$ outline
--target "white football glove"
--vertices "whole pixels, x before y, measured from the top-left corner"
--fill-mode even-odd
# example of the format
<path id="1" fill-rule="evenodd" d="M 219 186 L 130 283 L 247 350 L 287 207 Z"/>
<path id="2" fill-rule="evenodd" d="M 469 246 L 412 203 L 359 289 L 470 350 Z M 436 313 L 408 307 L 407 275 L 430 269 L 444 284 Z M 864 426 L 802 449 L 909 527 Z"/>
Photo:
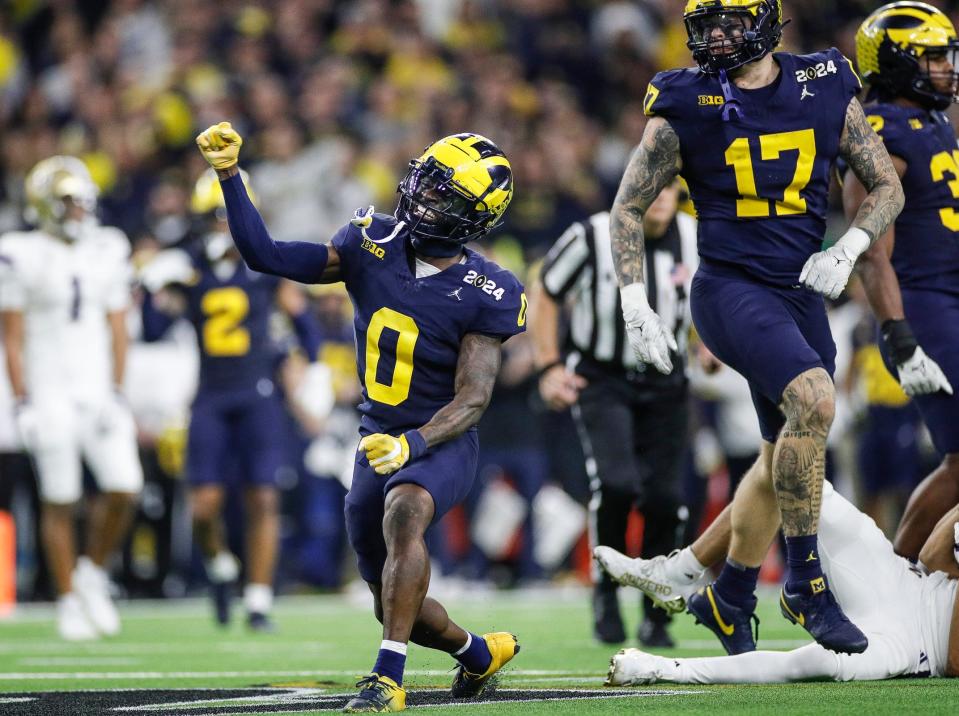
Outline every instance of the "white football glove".
<path id="1" fill-rule="evenodd" d="M 627 338 L 639 361 L 646 364 L 652 364 L 660 373 L 667 374 L 672 373 L 672 365 L 670 350 L 678 350 L 675 338 L 662 321 L 649 305 L 645 285 L 641 283 L 634 283 L 621 289 L 620 293 L 623 313 L 625 321 Z"/>
<path id="2" fill-rule="evenodd" d="M 14 409 L 14 414 L 15 422 L 23 447 L 29 451 L 36 449 L 40 430 L 41 421 L 36 408 L 27 400 L 19 400 Z"/>
<path id="3" fill-rule="evenodd" d="M 942 390 L 951 396 L 954 390 L 942 370 L 934 360 L 925 354 L 921 347 L 917 346 L 912 356 L 903 363 L 897 366 L 900 385 L 905 393 L 910 396 L 931 394 Z"/>
<path id="4" fill-rule="evenodd" d="M 852 226 L 834 245 L 827 250 L 815 253 L 807 260 L 799 277 L 800 283 L 808 289 L 832 299 L 838 298 L 844 289 L 852 272 L 856 261 L 860 255 L 869 248 L 871 240 L 864 230 Z"/>

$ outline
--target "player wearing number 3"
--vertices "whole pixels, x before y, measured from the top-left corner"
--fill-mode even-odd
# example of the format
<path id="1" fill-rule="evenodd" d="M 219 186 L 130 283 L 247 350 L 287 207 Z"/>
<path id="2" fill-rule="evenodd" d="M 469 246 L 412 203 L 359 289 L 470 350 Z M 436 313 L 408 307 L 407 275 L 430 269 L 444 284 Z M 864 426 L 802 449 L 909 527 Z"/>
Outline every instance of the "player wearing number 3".
<path id="1" fill-rule="evenodd" d="M 684 14 L 690 48 L 699 68 L 662 72 L 653 79 L 644 104 L 649 119 L 643 139 L 628 165 L 611 213 L 612 244 L 622 287 L 622 302 L 630 340 L 639 357 L 665 372 L 670 366 L 671 338 L 647 303 L 644 284 L 642 216 L 653 199 L 677 173 L 686 179 L 699 217 L 698 242 L 701 263 L 691 289 L 692 315 L 700 336 L 714 355 L 748 378 L 764 441 L 759 476 L 740 487 L 753 493 L 739 504 L 762 505 L 762 510 L 734 511 L 731 555 L 717 581 L 688 599 L 689 610 L 718 636 L 730 654 L 755 649 L 750 627 L 758 569 L 781 518 L 787 544 L 788 576 L 780 598 L 783 615 L 800 624 L 823 646 L 837 652 L 858 653 L 867 649 L 867 638 L 843 614 L 822 573 L 817 544 L 826 440 L 834 412 L 834 347 L 821 294 L 835 299 L 842 291 L 857 259 L 894 221 L 904 202 L 897 171 L 855 97 L 861 85 L 848 60 L 836 49 L 809 55 L 774 53 L 784 25 L 780 0 L 688 0 Z M 868 192 L 848 231 L 829 249 L 822 251 L 830 170 L 838 157 L 843 157 Z"/>
<path id="2" fill-rule="evenodd" d="M 361 211 L 326 244 L 273 241 L 247 194 L 236 165 L 242 139 L 226 122 L 206 129 L 196 140 L 205 158 L 217 170 L 224 193 L 231 234 L 250 268 L 307 283 L 345 282 L 354 306 L 358 373 L 363 386 L 361 439 L 346 508 L 348 533 L 363 577 L 374 595 L 374 612 L 383 625 L 383 640 L 372 674 L 358 684 L 361 692 L 346 706 L 347 711 L 398 711 L 406 707 L 402 679 L 408 641 L 450 653 L 459 663 L 452 687 L 453 696 L 476 696 L 491 676 L 520 650 L 513 635 L 503 632 L 477 636 L 452 623 L 442 605 L 426 596 L 430 569 L 424 531 L 467 495 L 474 478 L 478 448 L 475 426 L 488 403 L 499 367 L 501 341 L 525 329 L 526 298 L 520 282 L 511 274 L 464 245 L 481 237 L 500 221 L 512 197 L 512 172 L 507 158 L 492 142 L 476 134 L 458 134 L 434 142 L 410 167 L 398 190 L 401 196 L 394 216 Z"/>

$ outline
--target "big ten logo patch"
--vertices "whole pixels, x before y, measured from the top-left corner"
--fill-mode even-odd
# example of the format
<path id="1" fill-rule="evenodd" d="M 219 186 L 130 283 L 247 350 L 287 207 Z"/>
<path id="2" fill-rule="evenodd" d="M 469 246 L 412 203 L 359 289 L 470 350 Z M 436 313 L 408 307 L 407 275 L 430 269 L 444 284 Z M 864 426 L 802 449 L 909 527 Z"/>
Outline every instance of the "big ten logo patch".
<path id="1" fill-rule="evenodd" d="M 385 249 L 377 245 L 371 240 L 367 238 L 363 238 L 361 245 L 362 249 L 370 253 L 381 260 L 385 257 Z"/>
<path id="2" fill-rule="evenodd" d="M 711 105 L 723 105 L 725 102 L 723 95 L 698 95 L 698 105 L 702 106 Z"/>

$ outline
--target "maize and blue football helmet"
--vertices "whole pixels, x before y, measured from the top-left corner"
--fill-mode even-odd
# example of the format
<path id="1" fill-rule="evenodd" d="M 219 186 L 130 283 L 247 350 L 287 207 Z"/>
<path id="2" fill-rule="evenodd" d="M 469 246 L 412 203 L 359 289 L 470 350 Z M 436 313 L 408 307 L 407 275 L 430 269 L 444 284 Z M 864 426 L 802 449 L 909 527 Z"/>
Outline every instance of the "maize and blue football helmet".
<path id="1" fill-rule="evenodd" d="M 780 42 L 784 25 L 781 0 L 688 0 L 684 10 L 684 17 L 688 38 L 687 45 L 701 70 L 708 74 L 717 74 L 721 71 L 729 71 L 760 59 L 775 49 Z"/>
<path id="2" fill-rule="evenodd" d="M 510 164 L 504 153 L 490 140 L 477 134 L 462 133 L 443 138 L 428 146 L 420 157 L 411 161 L 408 172 L 398 186 L 400 196 L 396 217 L 407 224 L 415 250 L 430 256 L 455 256 L 464 244 L 483 236 L 500 222 L 513 196 L 513 177 Z"/>
<path id="3" fill-rule="evenodd" d="M 951 21 L 942 11 L 926 3 L 908 1 L 887 4 L 874 11 L 862 24 L 856 34 L 857 63 L 864 81 L 871 85 L 871 94 L 886 100 L 898 97 L 910 99 L 927 108 L 944 110 L 951 104 L 959 101 L 959 74 L 955 71 L 959 58 L 959 38 Z M 953 69 L 931 69 L 930 61 L 946 58 Z"/>

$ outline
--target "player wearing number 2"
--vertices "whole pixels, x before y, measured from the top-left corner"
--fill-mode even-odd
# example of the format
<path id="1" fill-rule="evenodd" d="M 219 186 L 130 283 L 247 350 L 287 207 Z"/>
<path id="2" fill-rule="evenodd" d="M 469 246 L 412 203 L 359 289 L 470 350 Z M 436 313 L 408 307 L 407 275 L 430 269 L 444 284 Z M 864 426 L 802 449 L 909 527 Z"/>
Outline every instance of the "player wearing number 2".
<path id="1" fill-rule="evenodd" d="M 622 303 L 630 341 L 640 358 L 665 372 L 671 365 L 672 338 L 648 304 L 644 282 L 642 216 L 655 196 L 679 172 L 686 179 L 699 217 L 698 242 L 701 264 L 691 288 L 692 315 L 700 336 L 713 354 L 748 378 L 764 441 L 761 468 L 739 488 L 753 493 L 738 503 L 763 506 L 747 514 L 734 508 L 731 553 L 718 580 L 688 599 L 689 610 L 715 633 L 731 654 L 755 649 L 750 623 L 756 603 L 754 592 L 760 564 L 781 518 L 787 544 L 788 576 L 781 595 L 781 609 L 785 617 L 802 625 L 824 648 L 853 654 L 866 650 L 867 638 L 842 612 L 822 573 L 817 544 L 826 440 L 834 410 L 833 372 L 835 353 L 821 294 L 834 298 L 841 293 L 857 259 L 890 225 L 903 206 L 902 188 L 892 162 L 855 97 L 861 86 L 847 59 L 835 49 L 805 56 L 772 52 L 780 42 L 783 23 L 781 0 L 688 0 L 684 14 L 690 48 L 699 68 L 662 72 L 653 79 L 644 104 L 649 119 L 643 139 L 628 165 L 611 213 L 612 244 L 622 287 Z M 841 155 L 868 191 L 851 227 L 832 247 L 822 252 L 830 169 Z"/>
<path id="2" fill-rule="evenodd" d="M 478 446 L 474 427 L 488 404 L 500 363 L 500 342 L 525 329 L 526 297 L 517 278 L 464 245 L 482 236 L 500 221 L 512 196 L 512 173 L 508 160 L 492 142 L 476 134 L 458 134 L 434 142 L 410 167 L 399 187 L 400 199 L 394 216 L 361 211 L 326 244 L 272 241 L 238 176 L 237 159 L 242 139 L 226 122 L 205 130 L 196 140 L 207 161 L 217 170 L 223 188 L 231 232 L 249 267 L 307 283 L 345 282 L 354 306 L 358 373 L 363 386 L 361 439 L 346 507 L 348 534 L 358 559 L 360 573 L 373 592 L 376 617 L 383 623 L 383 640 L 372 674 L 357 684 L 361 689 L 345 711 L 398 711 L 406 707 L 402 679 L 408 641 L 450 653 L 460 663 L 451 689 L 454 696 L 473 696 L 519 649 L 515 636 L 505 632 L 477 636 L 452 623 L 442 605 L 428 597 L 429 562 L 424 540 L 425 531 L 468 493 L 474 477 Z"/>

